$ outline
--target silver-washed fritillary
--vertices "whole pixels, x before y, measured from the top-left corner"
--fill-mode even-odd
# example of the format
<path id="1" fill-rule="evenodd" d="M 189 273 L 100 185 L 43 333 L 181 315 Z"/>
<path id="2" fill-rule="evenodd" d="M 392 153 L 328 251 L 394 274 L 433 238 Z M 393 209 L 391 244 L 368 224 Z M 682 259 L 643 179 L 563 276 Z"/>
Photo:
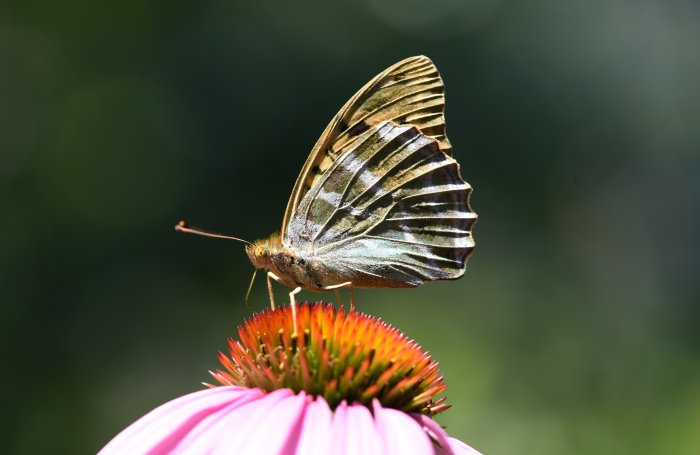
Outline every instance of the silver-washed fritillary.
<path id="1" fill-rule="evenodd" d="M 464 274 L 467 258 L 475 246 L 471 230 L 478 216 L 469 207 L 470 186 L 461 178 L 458 164 L 451 156 L 451 146 L 445 132 L 444 105 L 444 85 L 434 64 L 426 56 L 416 56 L 400 61 L 373 78 L 347 102 L 329 124 L 313 148 L 298 177 L 286 208 L 280 232 L 246 245 L 246 252 L 256 269 L 266 269 L 271 305 L 275 307 L 271 279 L 295 289 L 290 293 L 290 303 L 295 313 L 295 295 L 303 289 L 326 291 L 340 288 L 415 287 L 427 281 L 457 279 Z M 182 221 L 176 228 L 181 231 L 223 237 L 228 237 L 189 227 Z"/>

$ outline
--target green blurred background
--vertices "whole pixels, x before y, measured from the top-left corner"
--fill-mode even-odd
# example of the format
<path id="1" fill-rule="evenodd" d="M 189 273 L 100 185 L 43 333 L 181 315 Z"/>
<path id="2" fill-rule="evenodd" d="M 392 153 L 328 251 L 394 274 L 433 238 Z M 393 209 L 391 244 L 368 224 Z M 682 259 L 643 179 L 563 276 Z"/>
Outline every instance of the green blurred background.
<path id="1" fill-rule="evenodd" d="M 177 235 L 172 228 L 178 219 L 252 240 L 278 229 L 289 192 L 308 151 L 336 110 L 364 83 L 387 66 L 410 55 L 425 54 L 434 60 L 446 82 L 448 132 L 465 178 L 474 186 L 473 207 L 481 217 L 475 231 L 477 246 L 464 279 L 407 290 L 358 290 L 359 309 L 382 317 L 422 344 L 441 364 L 453 408 L 438 418 L 450 433 L 488 454 L 700 454 L 700 127 L 700 6 L 696 1 L 568 0 L 369 0 L 341 3 L 319 1 L 84 2 L 12 1 L 0 3 L 0 283 L 2 350 L 3 453 L 94 453 L 126 425 L 160 403 L 198 388 L 238 323 L 251 314 L 242 301 L 252 270 L 239 243 Z M 255 310 L 266 308 L 267 294 L 260 279 L 251 298 Z"/>

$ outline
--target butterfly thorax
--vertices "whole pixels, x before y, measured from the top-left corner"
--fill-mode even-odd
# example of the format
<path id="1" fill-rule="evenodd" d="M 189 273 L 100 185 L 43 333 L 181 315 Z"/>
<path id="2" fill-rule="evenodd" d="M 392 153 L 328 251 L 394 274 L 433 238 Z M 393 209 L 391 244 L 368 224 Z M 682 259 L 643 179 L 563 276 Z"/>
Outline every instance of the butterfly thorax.
<path id="1" fill-rule="evenodd" d="M 312 258 L 301 254 L 290 248 L 284 246 L 278 232 L 265 239 L 257 240 L 251 245 L 246 246 L 246 252 L 252 264 L 258 269 L 266 269 L 278 276 L 282 284 L 291 287 L 300 286 L 307 289 L 319 289 L 330 284 L 335 284 L 323 270 L 323 266 L 319 264 Z"/>

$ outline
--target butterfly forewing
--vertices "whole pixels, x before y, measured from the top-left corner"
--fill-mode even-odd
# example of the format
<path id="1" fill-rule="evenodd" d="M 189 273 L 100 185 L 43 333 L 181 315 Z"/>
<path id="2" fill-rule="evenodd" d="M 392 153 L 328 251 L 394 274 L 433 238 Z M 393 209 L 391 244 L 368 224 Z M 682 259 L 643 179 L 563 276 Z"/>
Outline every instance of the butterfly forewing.
<path id="1" fill-rule="evenodd" d="M 362 130 L 385 121 L 392 121 L 399 124 L 411 124 L 424 134 L 435 138 L 441 147 L 447 154 L 451 148 L 444 131 L 444 86 L 437 70 L 430 60 L 425 57 L 417 57 L 400 63 L 378 79 L 357 103 L 349 108 L 342 118 L 347 129 L 339 134 L 334 143 L 334 147 L 337 151 L 349 142 Z"/>
<path id="2" fill-rule="evenodd" d="M 307 192 L 316 185 L 348 147 L 366 133 L 385 121 L 413 126 L 422 134 L 435 140 L 438 148 L 445 154 L 450 154 L 451 146 L 445 134 L 444 109 L 444 87 L 438 71 L 430 60 L 424 56 L 416 56 L 401 61 L 381 73 L 364 86 L 356 95 L 351 98 L 333 119 L 313 148 L 298 178 L 289 200 L 282 225 L 282 234 L 285 239 L 287 228 Z"/>
<path id="3" fill-rule="evenodd" d="M 414 126 L 385 121 L 366 131 L 340 151 L 339 156 L 301 201 L 289 225 L 286 244 L 303 254 L 313 255 L 333 274 L 352 282 L 356 287 L 373 286 L 398 287 L 415 286 L 425 281 L 457 278 L 463 274 L 466 257 L 474 246 L 469 229 L 477 217 L 469 208 L 468 199 L 471 189 L 460 177 L 458 164 L 440 148 L 438 140 L 424 134 Z"/>

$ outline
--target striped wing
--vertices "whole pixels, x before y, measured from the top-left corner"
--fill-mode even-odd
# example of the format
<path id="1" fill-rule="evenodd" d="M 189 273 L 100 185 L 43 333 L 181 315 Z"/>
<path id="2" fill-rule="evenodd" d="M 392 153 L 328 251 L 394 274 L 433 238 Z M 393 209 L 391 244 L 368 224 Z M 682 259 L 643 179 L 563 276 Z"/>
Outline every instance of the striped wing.
<path id="1" fill-rule="evenodd" d="M 451 146 L 445 134 L 444 109 L 444 86 L 437 69 L 426 56 L 416 56 L 404 60 L 390 67 L 371 80 L 348 101 L 329 124 L 313 148 L 297 180 L 287 205 L 281 231 L 285 239 L 287 228 L 305 194 L 318 183 L 330 167 L 351 144 L 363 133 L 386 121 L 414 126 L 423 134 L 434 139 L 438 147 L 446 154 L 450 154 Z"/>
<path id="2" fill-rule="evenodd" d="M 304 197 L 289 225 L 287 245 L 302 253 L 316 259 L 338 281 L 352 281 L 356 287 L 401 287 L 416 286 L 426 281 L 457 278 L 463 275 L 466 259 L 474 246 L 470 230 L 477 217 L 469 207 L 470 186 L 461 179 L 457 162 L 440 149 L 439 141 L 423 133 L 414 126 L 383 122 L 361 135 L 344 149 L 339 157 L 318 182 Z"/>

